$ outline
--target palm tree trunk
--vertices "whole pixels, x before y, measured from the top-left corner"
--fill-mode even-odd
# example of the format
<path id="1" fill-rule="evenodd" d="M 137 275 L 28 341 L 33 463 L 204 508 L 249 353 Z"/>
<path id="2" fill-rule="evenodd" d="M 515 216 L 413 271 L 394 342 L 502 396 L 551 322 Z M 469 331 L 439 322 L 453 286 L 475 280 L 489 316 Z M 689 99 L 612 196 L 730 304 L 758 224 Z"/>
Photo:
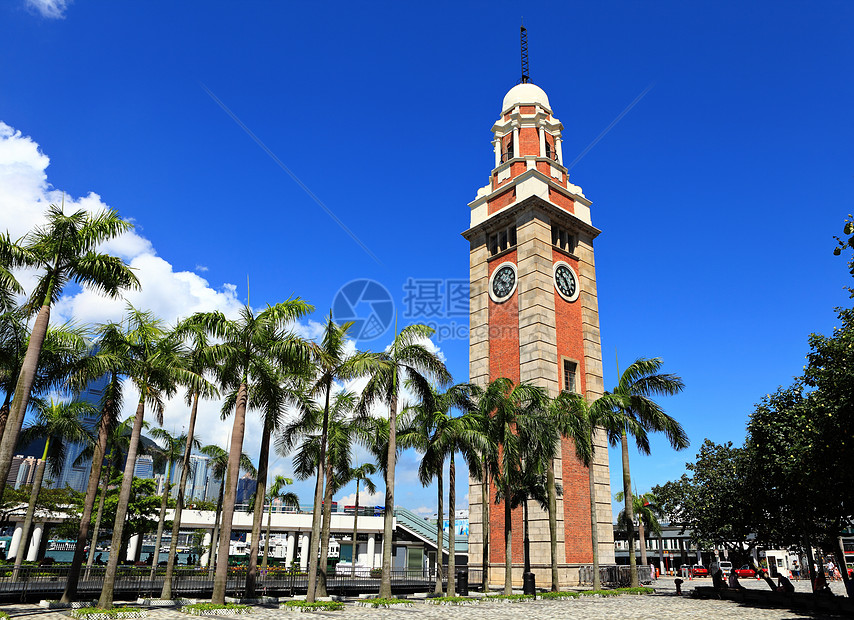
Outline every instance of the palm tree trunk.
<path id="1" fill-rule="evenodd" d="M 489 586 L 489 570 L 490 562 L 489 558 L 490 548 L 490 526 L 489 522 L 490 508 L 489 477 L 486 471 L 486 466 L 484 463 L 484 474 L 481 482 L 482 504 L 481 502 L 482 522 L 483 554 L 482 555 L 482 592 L 487 595 Z"/>
<path id="2" fill-rule="evenodd" d="M 212 536 L 208 562 L 209 566 L 209 573 L 213 576 L 216 564 L 216 557 L 218 549 L 219 534 L 220 528 L 220 519 L 224 496 L 224 491 L 225 481 L 222 481 L 217 504 L 213 534 Z"/>
<path id="3" fill-rule="evenodd" d="M 623 481 L 624 491 L 627 539 L 629 554 L 631 587 L 639 587 L 637 567 L 637 560 L 634 545 L 635 538 L 634 531 L 633 501 L 629 468 L 629 452 L 626 432 L 624 428 L 621 435 Z"/>
<path id="4" fill-rule="evenodd" d="M 505 588 L 504 592 L 507 596 L 512 594 L 512 523 L 511 519 L 512 517 L 509 498 L 509 480 L 506 480 L 506 487 L 505 496 L 503 500 L 504 506 L 504 523 L 505 545 Z"/>
<path id="5" fill-rule="evenodd" d="M 109 474 L 112 463 L 108 460 L 105 470 L 104 480 L 99 501 L 98 509 L 94 525 L 91 543 L 86 565 L 87 570 L 84 578 L 88 579 L 92 567 L 94 563 L 101 522 L 103 517 L 103 513 L 109 480 Z"/>
<path id="6" fill-rule="evenodd" d="M 557 513 L 556 490 L 554 468 L 554 460 L 552 460 L 548 468 L 547 473 L 548 508 L 550 544 L 551 574 L 551 591 L 556 592 L 559 590 L 559 579 L 557 549 Z"/>
<path id="7" fill-rule="evenodd" d="M 155 579 L 154 578 L 159 561 L 159 552 L 162 540 L 162 536 L 165 522 L 165 515 L 168 504 L 168 496 L 170 488 L 171 470 L 171 459 L 167 463 L 164 489 L 161 504 L 158 526 L 157 530 L 154 550 L 152 556 L 152 560 L 151 579 Z M 141 540 L 139 547 L 141 549 Z"/>
<path id="8" fill-rule="evenodd" d="M 46 296 L 46 302 L 41 308 L 32 329 L 25 355 L 14 391 L 14 395 L 0 445 L 0 501 L 5 491 L 6 481 L 8 476 L 29 401 L 32 387 L 38 367 L 39 358 L 48 327 L 51 310 L 49 303 L 52 289 L 51 283 Z"/>
<path id="9" fill-rule="evenodd" d="M 321 507 L 323 495 L 323 475 L 328 427 L 331 391 L 332 387 L 330 379 L 326 386 L 325 404 L 322 425 L 320 448 L 320 452 L 317 467 L 317 474 L 312 515 L 312 527 L 311 538 L 309 543 L 308 582 L 306 602 L 314 602 L 316 597 L 318 561 L 321 525 Z"/>
<path id="10" fill-rule="evenodd" d="M 394 496 L 396 449 L 396 423 L 398 399 L 397 394 L 397 383 L 395 380 L 389 410 L 389 439 L 387 455 L 387 465 L 385 473 L 385 504 L 383 538 L 382 555 L 382 574 L 379 594 L 379 598 L 391 598 L 392 594 L 391 587 L 391 565 L 394 511 Z M 396 367 L 393 371 L 397 377 Z"/>
<path id="11" fill-rule="evenodd" d="M 10 409 L 10 405 L 13 392 L 13 388 L 9 389 L 6 389 L 6 393 L 5 395 L 3 404 L 0 408 L 0 439 L 4 433 L 7 422 Z"/>
<path id="12" fill-rule="evenodd" d="M 245 378 L 238 389 L 230 450 L 223 502 L 222 523 L 219 544 L 219 560 L 216 565 L 212 603 L 222 605 L 224 601 L 227 584 L 228 564 L 233 516 L 236 498 L 236 493 L 245 429 L 245 422 L 247 402 L 247 384 Z"/>
<path id="13" fill-rule="evenodd" d="M 448 493 L 449 499 L 449 530 L 448 537 L 449 541 L 448 588 L 448 596 L 455 597 L 455 505 L 456 501 L 455 478 L 455 459 L 453 448 L 450 455 L 449 474 L 449 489 Z"/>
<path id="14" fill-rule="evenodd" d="M 20 541 L 15 559 L 15 563 L 12 580 L 16 582 L 20 568 L 25 556 L 27 545 L 34 517 L 35 508 L 41 488 L 43 480 L 50 441 L 50 437 L 47 437 L 42 458 L 37 467 L 36 473 L 31 492 Z"/>
<path id="15" fill-rule="evenodd" d="M 83 509 L 74 554 L 63 594 L 61 599 L 62 603 L 70 603 L 76 598 L 78 583 L 86 545 L 88 541 L 90 523 L 105 453 L 106 449 L 110 423 L 109 417 L 103 413 L 109 409 L 107 404 L 102 412 L 102 416 L 99 426 L 98 438 L 94 448 L 92 466 L 83 505 Z M 94 540 L 93 545 L 98 541 Z M 106 488 L 102 491 L 106 493 Z"/>
<path id="16" fill-rule="evenodd" d="M 161 593 L 161 599 L 172 599 L 172 580 L 177 552 L 177 547 L 184 500 L 185 491 L 189 470 L 190 457 L 192 450 L 197 411 L 198 407 L 199 394 L 197 390 L 193 395 L 193 401 L 187 435 L 187 440 L 182 462 L 182 468 L 178 490 L 169 551 L 163 587 Z M 211 557 L 213 554 L 213 547 L 211 547 Z"/>
<path id="17" fill-rule="evenodd" d="M 351 578 L 355 578 L 357 546 L 357 536 L 358 530 L 357 526 L 359 507 L 359 483 L 360 481 L 357 477 L 356 484 L 355 507 L 354 517 L 353 534 L 352 540 L 353 542 L 352 548 L 351 571 Z"/>
<path id="18" fill-rule="evenodd" d="M 333 493 L 333 465 L 331 458 L 327 458 L 326 476 L 321 537 L 320 541 L 321 545 L 319 562 L 318 579 L 316 590 L 318 597 L 327 597 L 327 573 L 329 544 L 331 525 L 331 509 Z"/>
<path id="19" fill-rule="evenodd" d="M 443 592 L 443 515 L 444 511 L 443 500 L 444 491 L 443 484 L 443 467 L 439 467 L 437 474 L 438 498 L 437 508 L 438 512 L 437 517 L 437 553 L 435 593 L 440 594 Z"/>
<path id="20" fill-rule="evenodd" d="M 140 395 L 127 454 L 127 459 L 125 467 L 117 506 L 109 557 L 102 590 L 98 605 L 102 609 L 112 608 L 115 581 L 117 568 L 120 559 L 118 551 L 122 545 L 122 536 L 130 497 L 137 452 L 144 417 L 145 393 Z"/>
<path id="21" fill-rule="evenodd" d="M 263 512 L 266 495 L 266 485 L 268 472 L 269 450 L 271 430 L 265 420 L 262 436 L 257 477 L 257 483 L 255 495 L 255 500 L 246 583 L 246 596 L 254 599 L 256 592 L 257 570 L 257 562 L 260 549 L 260 535 L 263 522 Z"/>
<path id="22" fill-rule="evenodd" d="M 593 590 L 601 590 L 601 583 L 599 563 L 599 552 L 598 525 L 596 504 L 595 481 L 592 461 L 588 471 L 590 508 L 591 532 L 593 572 Z"/>
<path id="23" fill-rule="evenodd" d="M 271 525 L 273 506 L 272 498 L 270 498 L 270 504 L 268 514 L 268 520 L 266 530 L 264 552 L 262 562 L 262 572 L 265 576 L 268 568 L 268 561 L 270 549 Z"/>

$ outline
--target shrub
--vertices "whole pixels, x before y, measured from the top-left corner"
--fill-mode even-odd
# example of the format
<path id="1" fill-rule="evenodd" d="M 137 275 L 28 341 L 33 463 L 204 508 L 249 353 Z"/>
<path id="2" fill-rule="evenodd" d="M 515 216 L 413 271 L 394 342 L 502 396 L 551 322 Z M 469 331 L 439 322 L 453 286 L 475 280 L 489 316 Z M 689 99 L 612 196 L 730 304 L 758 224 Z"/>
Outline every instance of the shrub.
<path id="1" fill-rule="evenodd" d="M 137 608 L 127 607 L 114 607 L 110 609 L 103 609 L 95 607 L 86 607 L 72 610 L 71 615 L 74 618 L 88 618 L 86 617 L 113 618 L 133 613 L 133 617 L 144 617 L 148 614 L 143 610 Z"/>
<path id="2" fill-rule="evenodd" d="M 409 606 L 413 606 L 412 602 L 406 599 L 394 598 L 375 598 L 373 599 L 368 599 L 364 601 L 359 601 L 359 605 L 375 608 L 387 608 L 394 605 Z"/>
<path id="3" fill-rule="evenodd" d="M 581 595 L 577 592 L 573 591 L 560 591 L 556 592 L 545 592 L 539 595 L 541 599 L 558 599 L 573 598 L 577 598 Z"/>
<path id="4" fill-rule="evenodd" d="M 279 606 L 282 608 L 297 608 L 305 610 L 318 611 L 339 611 L 344 609 L 344 603 L 332 601 L 319 601 L 315 602 L 297 601 L 289 601 Z"/>

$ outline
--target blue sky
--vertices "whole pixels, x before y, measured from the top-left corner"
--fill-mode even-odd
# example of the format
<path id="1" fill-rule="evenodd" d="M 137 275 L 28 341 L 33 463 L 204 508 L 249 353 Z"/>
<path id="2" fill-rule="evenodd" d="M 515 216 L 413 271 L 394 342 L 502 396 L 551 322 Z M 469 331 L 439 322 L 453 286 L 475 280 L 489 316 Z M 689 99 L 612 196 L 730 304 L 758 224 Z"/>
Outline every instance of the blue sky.
<path id="1" fill-rule="evenodd" d="M 519 80 L 518 3 L 405 3 L 167 2 L 5 1 L 0 8 L 0 118 L 7 155 L 6 192 L 0 188 L 0 214 L 12 230 L 29 220 L 19 214 L 62 191 L 79 204 L 108 204 L 137 223 L 136 235 L 120 250 L 149 272 L 149 290 L 133 299 L 169 317 L 209 306 L 228 310 L 245 301 L 248 276 L 253 307 L 298 295 L 315 304 L 320 322 L 342 284 L 367 277 L 385 285 L 401 313 L 408 278 L 465 280 L 468 276 L 467 206 L 493 167 L 490 131 L 505 92 Z M 684 424 L 693 445 L 678 454 L 656 439 L 652 457 L 632 456 L 633 480 L 640 491 L 678 476 L 703 439 L 741 441 L 752 404 L 802 370 L 809 332 L 832 330 L 835 306 L 848 303 L 846 264 L 831 254 L 833 239 L 854 202 L 854 84 L 851 79 L 854 5 L 846 2 L 606 2 L 589 4 L 543 3 L 523 15 L 529 32 L 531 79 L 547 92 L 556 115 L 563 123 L 565 161 L 574 160 L 645 88 L 650 90 L 570 171 L 592 201 L 592 222 L 603 231 L 595 246 L 606 387 L 615 383 L 615 354 L 623 367 L 637 356 L 659 357 L 686 381 L 685 394 L 666 400 L 666 409 Z M 403 456 L 397 502 L 412 508 L 435 508 L 435 492 L 413 483 L 414 455 Z M 210 91 L 377 257 L 373 259 L 214 101 Z M 457 338 L 438 343 L 457 381 L 468 379 L 468 341 Z M 102 319 L 108 306 L 79 295 L 64 304 L 65 318 Z M 611 453 L 613 490 L 619 489 L 619 454 Z M 359 346 L 384 347 L 387 336 Z M 175 426 L 183 413 L 175 406 L 171 419 Z M 309 498 L 309 484 L 296 489 Z"/>

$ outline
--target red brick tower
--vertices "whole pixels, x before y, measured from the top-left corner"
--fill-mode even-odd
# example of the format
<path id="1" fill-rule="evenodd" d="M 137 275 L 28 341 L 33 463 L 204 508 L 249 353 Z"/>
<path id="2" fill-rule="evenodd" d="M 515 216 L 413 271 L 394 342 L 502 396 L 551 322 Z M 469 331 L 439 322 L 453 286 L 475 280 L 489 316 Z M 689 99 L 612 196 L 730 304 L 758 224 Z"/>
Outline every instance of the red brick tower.
<path id="1" fill-rule="evenodd" d="M 593 241 L 600 231 L 591 225 L 589 201 L 578 186 L 569 183 L 561 146 L 562 124 L 553 115 L 546 92 L 532 83 L 522 83 L 512 88 L 504 98 L 500 118 L 492 127 L 495 162 L 488 185 L 480 189 L 471 205 L 471 228 L 462 234 L 470 243 L 470 381 L 480 385 L 503 376 L 516 382 L 528 381 L 546 388 L 552 397 L 567 389 L 595 398 L 603 393 L 603 385 Z M 577 461 L 572 444 L 564 441 L 555 471 L 565 493 L 558 500 L 558 530 L 561 584 L 576 585 L 579 581 L 579 566 L 592 563 L 588 469 Z M 607 448 L 604 435 L 596 440 L 596 461 L 592 469 L 595 480 L 600 563 L 614 563 L 614 551 Z M 531 562 L 539 585 L 550 584 L 548 516 L 533 501 L 529 503 Z M 490 582 L 500 585 L 504 580 L 504 506 L 495 506 L 493 487 L 490 510 Z M 482 493 L 480 484 L 473 480 L 470 484 L 469 564 L 473 566 L 483 563 Z M 513 513 L 513 582 L 522 584 L 522 508 Z"/>

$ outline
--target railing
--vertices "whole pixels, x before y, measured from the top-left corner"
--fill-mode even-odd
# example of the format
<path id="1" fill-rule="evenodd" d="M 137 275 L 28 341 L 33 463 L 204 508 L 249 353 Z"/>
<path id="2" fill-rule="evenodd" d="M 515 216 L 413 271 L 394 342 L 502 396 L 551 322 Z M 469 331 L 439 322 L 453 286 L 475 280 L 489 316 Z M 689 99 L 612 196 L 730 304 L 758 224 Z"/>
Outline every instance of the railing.
<path id="1" fill-rule="evenodd" d="M 608 566 L 600 566 L 600 581 L 603 586 L 620 587 L 626 587 L 630 585 L 631 581 L 630 566 L 626 565 L 612 565 Z M 652 582 L 651 569 L 648 565 L 637 566 L 638 574 L 638 581 L 642 584 L 648 584 Z M 582 584 L 592 585 L 593 581 L 593 569 L 592 565 L 585 565 L 580 568 L 580 580 Z"/>
<path id="2" fill-rule="evenodd" d="M 59 598 L 64 591 L 70 566 L 23 566 L 13 581 L 13 566 L 0 566 L 0 601 L 33 601 Z M 152 578 L 151 567 L 120 566 L 117 570 L 113 595 L 116 600 L 132 600 L 138 598 L 159 598 L 164 580 L 165 568 L 158 568 Z M 259 567 L 256 582 L 256 596 L 292 596 L 306 593 L 308 582 L 308 573 L 276 567 L 263 572 Z M 213 592 L 214 576 L 207 569 L 195 568 L 174 569 L 172 580 L 173 597 L 209 598 Z M 327 573 L 327 591 L 331 593 L 353 595 L 379 592 L 381 573 L 380 569 L 373 569 L 368 573 L 352 577 L 349 570 L 339 574 L 332 570 Z M 391 571 L 392 590 L 397 594 L 431 591 L 435 580 L 435 572 L 425 569 Z M 85 567 L 81 570 L 77 593 L 77 600 L 97 599 L 103 587 L 106 567 L 98 566 L 86 571 Z M 228 572 L 226 591 L 228 596 L 246 597 L 246 567 L 231 567 Z M 468 572 L 470 588 L 478 588 L 482 574 L 479 568 L 471 571 L 462 566 L 456 573 Z M 447 569 L 443 580 L 447 584 Z"/>

